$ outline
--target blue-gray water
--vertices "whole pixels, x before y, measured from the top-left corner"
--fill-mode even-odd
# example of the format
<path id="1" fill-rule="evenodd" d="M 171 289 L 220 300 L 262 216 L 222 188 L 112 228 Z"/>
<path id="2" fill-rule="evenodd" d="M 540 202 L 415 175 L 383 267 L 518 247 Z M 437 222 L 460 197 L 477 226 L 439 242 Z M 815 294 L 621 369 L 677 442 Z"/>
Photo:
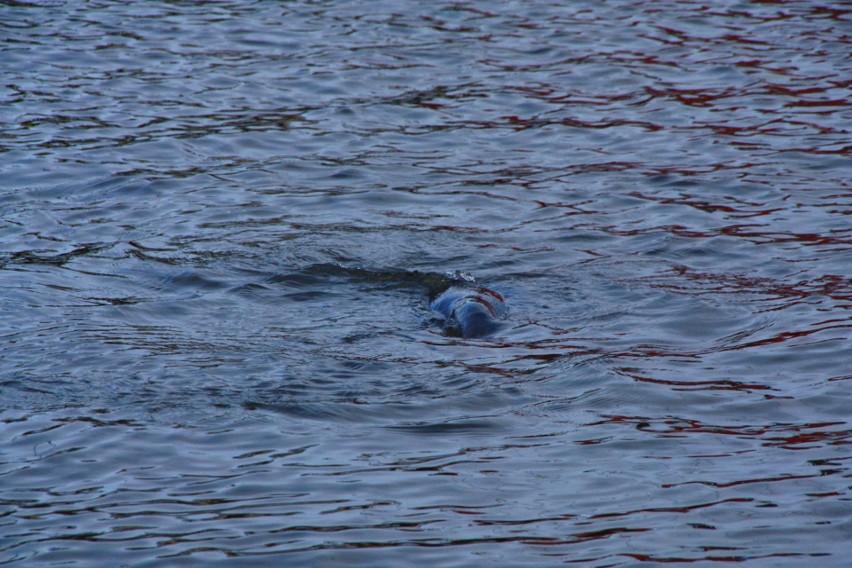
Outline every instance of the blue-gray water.
<path id="1" fill-rule="evenodd" d="M 844 566 L 851 549 L 852 222 L 850 147 L 851 9 L 839 2 L 398 2 L 0 2 L 0 563 L 21 566 L 210 566 L 233 561 L 240 565 L 626 566 L 665 563 Z M 453 273 L 505 295 L 510 314 L 502 330 L 481 340 L 445 336 L 428 310 L 429 295 Z"/>

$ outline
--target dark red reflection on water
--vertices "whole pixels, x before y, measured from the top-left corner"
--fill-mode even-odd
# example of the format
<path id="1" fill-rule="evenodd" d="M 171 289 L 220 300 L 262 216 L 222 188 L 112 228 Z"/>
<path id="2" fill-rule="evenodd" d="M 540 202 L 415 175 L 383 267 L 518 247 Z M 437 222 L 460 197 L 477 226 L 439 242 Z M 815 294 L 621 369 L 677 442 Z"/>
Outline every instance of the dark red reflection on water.
<path id="1" fill-rule="evenodd" d="M 639 382 L 671 386 L 675 390 L 727 390 L 748 392 L 766 390 L 773 390 L 770 386 L 757 383 L 742 382 L 729 379 L 707 380 L 686 380 L 658 379 L 642 376 L 628 369 L 620 369 L 619 372 Z"/>
<path id="2" fill-rule="evenodd" d="M 620 424 L 633 426 L 640 431 L 667 437 L 685 437 L 695 434 L 704 434 L 741 437 L 745 439 L 755 439 L 768 448 L 775 446 L 790 450 L 806 449 L 815 445 L 847 445 L 852 443 L 852 430 L 840 428 L 847 424 L 843 422 L 831 422 L 800 424 L 738 425 L 722 425 L 706 424 L 698 420 L 672 417 L 651 418 L 647 417 L 613 415 L 604 417 L 602 421 L 590 424 Z"/>
<path id="3" fill-rule="evenodd" d="M 810 479 L 819 477 L 823 474 L 813 474 L 811 475 L 783 475 L 768 477 L 740 480 L 728 482 L 719 482 L 699 480 L 673 484 L 662 484 L 661 487 L 666 488 L 671 488 L 684 485 L 696 484 L 719 488 L 730 488 L 745 485 L 792 481 Z"/>
<path id="4" fill-rule="evenodd" d="M 750 498 L 730 498 L 708 503 L 703 503 L 679 507 L 660 507 L 640 509 L 622 512 L 612 513 L 604 513 L 592 516 L 591 518 L 609 518 L 627 516 L 648 513 L 688 513 L 692 511 L 730 503 L 747 503 L 754 500 Z"/>
<path id="5" fill-rule="evenodd" d="M 825 554 L 811 554 L 783 553 L 764 555 L 713 555 L 697 557 L 666 557 L 649 554 L 644 554 L 631 553 L 622 555 L 642 562 L 673 563 L 718 562 L 727 563 L 736 562 L 738 563 L 752 560 L 776 558 L 788 558 L 828 556 Z"/>

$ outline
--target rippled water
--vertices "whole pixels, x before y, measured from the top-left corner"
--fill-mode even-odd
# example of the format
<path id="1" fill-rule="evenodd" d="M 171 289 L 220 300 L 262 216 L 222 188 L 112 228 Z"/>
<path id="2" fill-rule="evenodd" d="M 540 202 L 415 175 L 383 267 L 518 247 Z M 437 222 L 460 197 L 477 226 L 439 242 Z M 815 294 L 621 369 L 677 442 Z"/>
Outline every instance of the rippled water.
<path id="1" fill-rule="evenodd" d="M 236 559 L 247 565 L 595 565 L 742 562 L 757 566 L 844 565 L 852 532 L 850 402 L 852 266 L 849 58 L 852 9 L 813 2 L 44 2 L 0 2 L 0 433 L 0 563 L 26 566 L 205 565 Z M 455 278 L 471 278 L 505 296 L 510 315 L 499 333 L 479 340 L 445 336 L 429 310 L 429 299 Z"/>

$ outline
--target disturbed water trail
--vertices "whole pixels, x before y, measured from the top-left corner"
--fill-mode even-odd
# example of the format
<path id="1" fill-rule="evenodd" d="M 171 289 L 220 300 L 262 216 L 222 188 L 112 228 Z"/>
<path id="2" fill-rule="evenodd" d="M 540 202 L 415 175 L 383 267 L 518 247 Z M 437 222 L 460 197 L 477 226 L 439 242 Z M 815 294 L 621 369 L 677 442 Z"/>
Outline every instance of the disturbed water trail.
<path id="1" fill-rule="evenodd" d="M 0 8 L 0 395 L 0 562 L 12 565 L 209 565 L 228 560 L 250 565 L 549 565 L 632 566 L 636 564 L 734 562 L 757 566 L 845 565 L 849 528 L 849 349 L 852 249 L 850 202 L 849 9 L 838 4 L 742 2 L 455 3 L 235 2 L 4 3 Z M 443 291 L 463 283 L 454 308 L 489 314 L 501 327 L 484 337 L 466 337 L 455 311 L 430 308 Z M 493 300 L 466 301 L 479 285 L 504 296 L 508 318 Z"/>

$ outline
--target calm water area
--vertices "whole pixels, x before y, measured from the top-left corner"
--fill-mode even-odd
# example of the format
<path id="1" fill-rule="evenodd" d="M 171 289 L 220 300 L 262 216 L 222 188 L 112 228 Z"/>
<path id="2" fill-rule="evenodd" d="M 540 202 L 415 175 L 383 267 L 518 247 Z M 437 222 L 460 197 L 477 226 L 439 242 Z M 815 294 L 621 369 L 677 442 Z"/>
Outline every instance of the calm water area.
<path id="1" fill-rule="evenodd" d="M 655 566 L 847 566 L 852 550 L 852 5 L 838 1 L 564 1 L 44 1 L 0 1 L 0 566 Z M 452 282 L 488 287 L 504 297 L 508 315 L 500 330 L 480 339 L 448 336 L 429 308 L 430 299 Z"/>

